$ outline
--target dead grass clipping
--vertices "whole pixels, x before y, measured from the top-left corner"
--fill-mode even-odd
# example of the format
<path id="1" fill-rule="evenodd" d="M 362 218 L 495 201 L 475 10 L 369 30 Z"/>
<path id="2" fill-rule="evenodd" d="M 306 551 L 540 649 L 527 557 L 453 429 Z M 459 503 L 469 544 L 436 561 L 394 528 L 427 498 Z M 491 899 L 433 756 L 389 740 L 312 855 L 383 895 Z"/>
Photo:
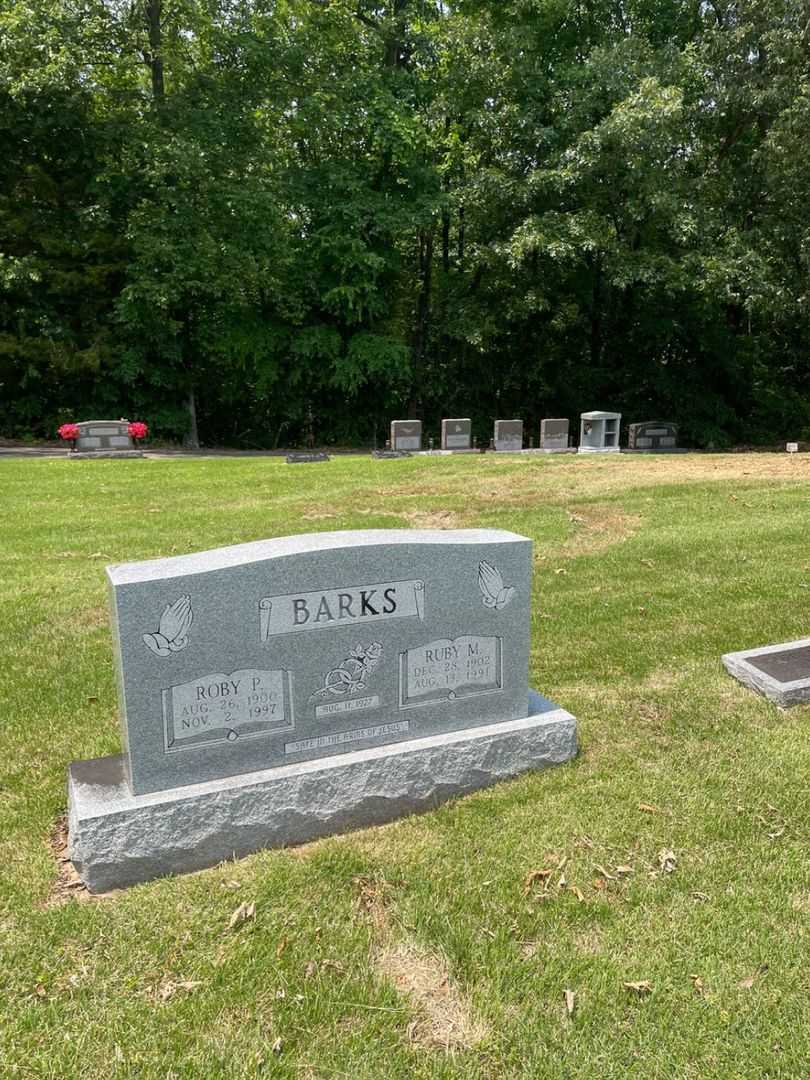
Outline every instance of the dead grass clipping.
<path id="1" fill-rule="evenodd" d="M 423 948 L 410 937 L 397 931 L 389 909 L 385 883 L 358 878 L 358 909 L 372 928 L 371 963 L 378 976 L 390 981 L 399 993 L 408 999 L 415 1015 L 408 1027 L 408 1038 L 414 1044 L 427 1049 L 440 1049 L 449 1054 L 472 1049 L 489 1036 L 488 1027 L 476 1014 L 471 1004 L 451 979 L 446 961 L 435 953 Z"/>

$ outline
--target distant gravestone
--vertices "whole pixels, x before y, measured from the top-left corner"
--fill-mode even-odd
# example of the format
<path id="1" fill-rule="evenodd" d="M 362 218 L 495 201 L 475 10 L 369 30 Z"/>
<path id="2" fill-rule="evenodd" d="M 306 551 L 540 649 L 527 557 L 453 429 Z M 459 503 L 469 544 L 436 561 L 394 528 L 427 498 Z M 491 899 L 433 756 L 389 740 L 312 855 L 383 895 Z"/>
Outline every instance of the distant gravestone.
<path id="1" fill-rule="evenodd" d="M 286 462 L 291 464 L 300 463 L 310 463 L 329 462 L 330 456 L 324 452 L 316 452 L 294 452 L 287 455 Z"/>
<path id="2" fill-rule="evenodd" d="M 392 450 L 387 448 L 385 449 L 379 449 L 372 451 L 372 456 L 376 459 L 384 460 L 406 458 L 412 457 L 410 451 L 400 450 Z"/>
<path id="3" fill-rule="evenodd" d="M 496 420 L 494 427 L 494 450 L 504 452 L 518 452 L 523 450 L 523 421 L 519 418 L 509 420 Z"/>
<path id="4" fill-rule="evenodd" d="M 674 423 L 659 421 L 630 424 L 628 428 L 628 449 L 654 451 L 677 449 L 678 427 Z"/>
<path id="5" fill-rule="evenodd" d="M 574 717 L 528 689 L 532 541 L 501 530 L 376 531 L 298 535 L 184 556 L 108 567 L 124 754 L 72 764 L 69 773 L 70 855 L 87 886 L 96 891 L 202 867 L 263 847 L 296 843 L 335 831 L 387 820 L 535 766 L 565 760 L 575 752 Z"/>
<path id="6" fill-rule="evenodd" d="M 791 453 L 797 453 L 799 449 L 799 446 L 797 442 L 787 442 L 786 445 L 786 452 Z"/>
<path id="7" fill-rule="evenodd" d="M 471 418 L 457 418 L 455 419 L 443 419 L 441 426 L 441 449 L 446 450 L 471 450 Z"/>
<path id="8" fill-rule="evenodd" d="M 750 688 L 756 690 L 782 708 L 810 701 L 810 638 L 727 654 L 722 657 L 723 664 L 731 675 Z"/>
<path id="9" fill-rule="evenodd" d="M 618 452 L 620 448 L 619 443 L 619 437 L 621 414 L 611 412 L 594 411 L 581 414 L 579 453 L 598 452 Z"/>
<path id="10" fill-rule="evenodd" d="M 540 448 L 547 450 L 560 450 L 567 449 L 569 444 L 569 422 L 567 418 L 554 418 L 541 420 Z"/>
<path id="11" fill-rule="evenodd" d="M 396 450 L 417 451 L 421 450 L 422 436 L 422 422 L 418 420 L 393 420 L 390 426 L 390 439 L 391 449 Z"/>
<path id="12" fill-rule="evenodd" d="M 143 457 L 143 452 L 136 448 L 129 433 L 129 420 L 110 420 L 108 421 L 86 421 L 75 424 L 79 431 L 75 449 L 71 454 L 71 458 L 86 457 Z"/>

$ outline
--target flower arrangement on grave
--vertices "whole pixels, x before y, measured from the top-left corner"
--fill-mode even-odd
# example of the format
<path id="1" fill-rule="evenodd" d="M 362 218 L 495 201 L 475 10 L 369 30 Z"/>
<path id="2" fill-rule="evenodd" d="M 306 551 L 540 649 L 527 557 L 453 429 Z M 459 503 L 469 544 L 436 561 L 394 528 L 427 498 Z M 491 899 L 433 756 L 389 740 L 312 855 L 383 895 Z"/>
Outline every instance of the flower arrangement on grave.
<path id="1" fill-rule="evenodd" d="M 129 435 L 137 445 L 140 440 L 145 439 L 148 435 L 148 427 L 145 423 L 138 421 L 129 423 L 128 431 Z"/>
<path id="2" fill-rule="evenodd" d="M 75 448 L 75 444 L 80 434 L 78 425 L 74 423 L 65 423 L 60 426 L 57 433 L 60 439 L 71 443 L 71 448 Z"/>

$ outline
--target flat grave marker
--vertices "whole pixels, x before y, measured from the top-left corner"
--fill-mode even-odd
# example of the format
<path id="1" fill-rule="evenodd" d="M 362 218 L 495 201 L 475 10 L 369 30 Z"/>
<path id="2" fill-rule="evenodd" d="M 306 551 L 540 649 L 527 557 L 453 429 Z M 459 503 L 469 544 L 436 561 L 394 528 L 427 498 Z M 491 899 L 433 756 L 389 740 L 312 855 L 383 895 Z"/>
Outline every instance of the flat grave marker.
<path id="1" fill-rule="evenodd" d="M 286 463 L 292 464 L 301 463 L 317 463 L 330 461 L 330 456 L 326 452 L 318 451 L 320 452 L 313 451 L 309 452 L 292 452 L 286 456 Z"/>
<path id="2" fill-rule="evenodd" d="M 721 659 L 728 672 L 740 682 L 763 695 L 782 708 L 810 701 L 810 638 L 726 654 Z"/>

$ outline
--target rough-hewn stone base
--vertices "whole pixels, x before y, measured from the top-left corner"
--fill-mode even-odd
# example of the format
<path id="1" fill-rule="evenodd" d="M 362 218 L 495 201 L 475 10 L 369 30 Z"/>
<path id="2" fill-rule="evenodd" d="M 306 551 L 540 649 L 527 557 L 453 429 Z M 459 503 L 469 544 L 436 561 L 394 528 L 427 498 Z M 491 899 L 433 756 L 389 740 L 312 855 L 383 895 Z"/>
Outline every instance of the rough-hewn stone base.
<path id="1" fill-rule="evenodd" d="M 530 690 L 528 717 L 135 797 L 125 781 L 122 755 L 74 763 L 69 767 L 69 855 L 90 891 L 105 891 L 166 875 L 197 870 L 264 848 L 291 845 L 347 830 L 382 823 L 416 811 L 431 809 L 441 802 L 529 770 L 566 761 L 576 754 L 576 721 L 571 714 Z"/>
<path id="2" fill-rule="evenodd" d="M 132 449 L 124 450 L 103 449 L 99 450 L 75 451 L 69 451 L 68 457 L 73 460 L 104 459 L 137 458 L 143 458 L 145 453 L 141 450 Z"/>

